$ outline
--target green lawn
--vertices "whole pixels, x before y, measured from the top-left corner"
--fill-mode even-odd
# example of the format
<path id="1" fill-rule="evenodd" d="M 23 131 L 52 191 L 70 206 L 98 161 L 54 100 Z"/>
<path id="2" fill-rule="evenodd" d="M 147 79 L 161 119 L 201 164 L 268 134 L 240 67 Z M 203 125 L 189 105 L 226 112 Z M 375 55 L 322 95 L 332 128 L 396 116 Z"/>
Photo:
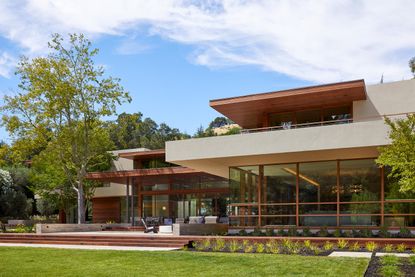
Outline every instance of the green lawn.
<path id="1" fill-rule="evenodd" d="M 368 264 L 368 259 L 293 256 L 287 255 L 208 253 L 179 251 L 175 252 L 155 252 L 72 250 L 13 247 L 0 247 L 0 276 L 239 276 L 345 276 L 349 277 L 362 276 Z"/>

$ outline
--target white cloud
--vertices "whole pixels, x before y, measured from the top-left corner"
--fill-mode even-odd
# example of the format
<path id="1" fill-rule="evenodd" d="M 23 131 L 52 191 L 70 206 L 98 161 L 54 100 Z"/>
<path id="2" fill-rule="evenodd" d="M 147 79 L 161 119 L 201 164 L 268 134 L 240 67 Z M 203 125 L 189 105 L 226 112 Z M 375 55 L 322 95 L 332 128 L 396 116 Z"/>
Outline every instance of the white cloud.
<path id="1" fill-rule="evenodd" d="M 197 50 L 191 55 L 193 62 L 207 66 L 255 65 L 264 69 L 315 82 L 330 82 L 360 78 L 364 78 L 370 82 L 378 82 L 383 72 L 386 81 L 409 78 L 410 74 L 407 64 L 408 59 L 415 54 L 415 18 L 413 14 L 415 7 L 415 1 L 405 0 L 388 1 L 368 0 L 341 1 L 323 0 L 286 1 L 234 0 L 215 1 L 177 0 L 152 1 L 136 0 L 53 0 L 23 0 L 10 3 L 0 2 L 0 35 L 18 44 L 21 48 L 30 53 L 42 52 L 51 32 L 83 32 L 93 38 L 104 35 L 126 36 L 126 41 L 117 51 L 131 54 L 142 51 L 142 45 L 128 38 L 138 29 L 147 28 L 149 34 L 161 36 L 166 39 L 195 46 Z"/>
<path id="2" fill-rule="evenodd" d="M 0 76 L 2 76 L 6 78 L 9 78 L 13 72 L 14 69 L 16 65 L 17 61 L 14 57 L 6 52 L 1 52 L 0 50 Z"/>

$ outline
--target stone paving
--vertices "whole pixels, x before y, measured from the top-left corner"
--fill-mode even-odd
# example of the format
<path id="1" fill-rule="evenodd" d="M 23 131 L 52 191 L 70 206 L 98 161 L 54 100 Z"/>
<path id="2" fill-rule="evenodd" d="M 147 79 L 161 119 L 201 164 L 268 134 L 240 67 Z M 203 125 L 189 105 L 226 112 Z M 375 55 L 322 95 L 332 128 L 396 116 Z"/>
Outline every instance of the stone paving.
<path id="1" fill-rule="evenodd" d="M 45 248 L 49 248 L 70 249 L 93 250 L 109 250 L 132 251 L 171 251 L 180 249 L 181 248 L 161 247 L 141 247 L 119 246 L 107 246 L 85 245 L 74 245 L 52 244 L 34 244 L 14 243 L 0 243 L 0 247 L 24 247 Z"/>
<path id="2" fill-rule="evenodd" d="M 362 258 L 371 258 L 372 254 L 373 253 L 367 252 L 360 252 L 342 251 L 334 251 L 328 256 L 331 257 L 345 257 Z"/>

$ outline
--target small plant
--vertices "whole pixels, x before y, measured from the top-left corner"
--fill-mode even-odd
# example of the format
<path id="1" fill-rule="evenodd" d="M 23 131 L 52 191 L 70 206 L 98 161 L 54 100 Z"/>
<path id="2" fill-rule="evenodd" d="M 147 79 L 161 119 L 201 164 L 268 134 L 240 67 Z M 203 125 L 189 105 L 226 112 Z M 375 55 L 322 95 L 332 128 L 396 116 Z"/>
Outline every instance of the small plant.
<path id="1" fill-rule="evenodd" d="M 113 220 L 108 220 L 107 219 L 106 224 L 115 224 L 115 221 Z"/>
<path id="2" fill-rule="evenodd" d="M 249 244 L 245 244 L 243 249 L 245 253 L 252 253 L 254 249 L 254 246 L 252 244 L 248 243 Z"/>
<path id="3" fill-rule="evenodd" d="M 334 248 L 334 244 L 329 241 L 326 241 L 323 246 L 323 249 L 326 251 L 330 251 Z"/>
<path id="4" fill-rule="evenodd" d="M 315 255 L 319 255 L 321 252 L 321 250 L 318 246 L 312 245 L 310 249 Z"/>
<path id="5" fill-rule="evenodd" d="M 405 252 L 405 251 L 407 247 L 404 243 L 400 243 L 402 244 L 398 244 L 396 248 L 397 252 Z"/>
<path id="6" fill-rule="evenodd" d="M 193 248 L 196 248 L 194 249 L 198 251 L 202 251 L 204 250 L 203 245 L 201 242 L 198 242 L 196 241 L 192 243 Z"/>
<path id="7" fill-rule="evenodd" d="M 338 229 L 337 229 L 333 232 L 333 236 L 336 237 L 342 237 L 343 235 L 342 231 Z"/>
<path id="8" fill-rule="evenodd" d="M 367 229 L 364 229 L 359 232 L 359 236 L 363 238 L 369 238 L 373 236 L 373 234 L 371 230 Z"/>
<path id="9" fill-rule="evenodd" d="M 410 238 L 412 237 L 412 233 L 411 232 L 408 228 L 404 227 L 401 227 L 399 232 L 398 235 L 401 238 Z"/>
<path id="10" fill-rule="evenodd" d="M 288 234 L 283 230 L 285 229 L 280 229 L 279 231 L 278 229 L 277 235 L 280 236 L 285 236 Z"/>
<path id="11" fill-rule="evenodd" d="M 212 249 L 213 251 L 218 252 L 223 251 L 225 248 L 226 244 L 224 239 L 218 238 L 217 238 L 213 244 Z"/>
<path id="12" fill-rule="evenodd" d="M 379 230 L 378 235 L 381 238 L 389 238 L 390 236 L 390 232 L 389 234 L 387 226 L 381 226 Z"/>
<path id="13" fill-rule="evenodd" d="M 277 254 L 280 252 L 279 245 L 277 241 L 275 240 L 271 240 L 266 243 L 266 250 L 268 253 Z"/>
<path id="14" fill-rule="evenodd" d="M 340 249 L 345 249 L 347 247 L 348 243 L 347 241 L 343 239 L 339 239 L 337 242 L 337 247 Z"/>
<path id="15" fill-rule="evenodd" d="M 310 249 L 310 251 L 313 246 L 310 240 L 305 240 L 303 243 L 305 248 L 308 249 Z"/>
<path id="16" fill-rule="evenodd" d="M 415 247 L 412 248 L 412 253 L 414 253 L 415 255 Z M 414 257 L 415 257 L 415 256 L 414 255 Z"/>
<path id="17" fill-rule="evenodd" d="M 317 236 L 320 237 L 328 237 L 329 235 L 329 231 L 328 233 L 327 227 L 323 227 L 317 232 Z"/>
<path id="18" fill-rule="evenodd" d="M 397 265 L 399 262 L 399 257 L 398 257 L 394 255 L 385 255 L 380 258 L 380 261 L 383 266 L 390 265 Z"/>
<path id="19" fill-rule="evenodd" d="M 302 236 L 307 237 L 311 237 L 313 235 L 310 229 L 310 228 L 307 227 L 303 229 L 302 232 Z"/>
<path id="20" fill-rule="evenodd" d="M 394 246 L 391 244 L 386 244 L 383 249 L 385 252 L 392 252 L 394 250 Z"/>
<path id="21" fill-rule="evenodd" d="M 243 229 L 239 231 L 238 234 L 240 236 L 248 236 L 248 234 L 246 230 L 244 229 Z"/>
<path id="22" fill-rule="evenodd" d="M 186 245 L 184 246 L 183 246 L 182 250 L 184 251 L 188 251 L 189 250 L 187 245 Z"/>
<path id="23" fill-rule="evenodd" d="M 288 236 L 295 237 L 293 236 L 298 236 L 298 232 L 296 228 L 294 227 L 290 227 L 288 230 Z"/>
<path id="24" fill-rule="evenodd" d="M 360 250 L 360 246 L 358 242 L 355 242 L 349 246 L 349 250 L 352 251 L 358 251 Z"/>
<path id="25" fill-rule="evenodd" d="M 366 250 L 368 250 L 370 252 L 374 252 L 377 248 L 378 247 L 376 243 L 372 241 L 368 242 L 365 245 Z"/>
<path id="26" fill-rule="evenodd" d="M 265 235 L 268 236 L 275 236 L 275 234 L 274 229 L 266 229 Z"/>
<path id="27" fill-rule="evenodd" d="M 352 231 L 348 230 L 347 230 L 343 232 L 343 236 L 349 238 L 350 238 L 354 237 L 354 233 Z"/>
<path id="28" fill-rule="evenodd" d="M 263 253 L 265 251 L 265 247 L 263 243 L 255 243 L 255 249 L 256 253 Z"/>
<path id="29" fill-rule="evenodd" d="M 286 252 L 290 254 L 298 254 L 300 252 L 301 248 L 299 244 L 299 242 L 295 242 L 291 240 L 287 239 L 284 239 L 282 242 L 283 247 L 284 247 Z"/>
<path id="30" fill-rule="evenodd" d="M 262 231 L 260 230 L 262 229 L 256 228 L 255 228 L 251 235 L 256 236 L 263 236 L 264 235 Z"/>
<path id="31" fill-rule="evenodd" d="M 249 240 L 243 240 L 242 245 L 243 248 L 246 248 L 244 247 L 250 244 Z"/>
<path id="32" fill-rule="evenodd" d="M 202 249 L 207 251 L 208 250 L 209 250 L 211 246 L 211 242 L 210 239 L 204 239 L 206 240 L 202 240 Z"/>
<path id="33" fill-rule="evenodd" d="M 232 240 L 229 245 L 229 251 L 235 253 L 233 252 L 238 252 L 241 248 L 241 247 L 238 241 L 236 240 Z"/>
<path id="34" fill-rule="evenodd" d="M 398 277 L 402 276 L 402 274 L 399 269 L 398 266 L 394 265 L 384 265 L 386 266 L 382 266 L 380 269 L 381 276 L 386 277 Z"/>

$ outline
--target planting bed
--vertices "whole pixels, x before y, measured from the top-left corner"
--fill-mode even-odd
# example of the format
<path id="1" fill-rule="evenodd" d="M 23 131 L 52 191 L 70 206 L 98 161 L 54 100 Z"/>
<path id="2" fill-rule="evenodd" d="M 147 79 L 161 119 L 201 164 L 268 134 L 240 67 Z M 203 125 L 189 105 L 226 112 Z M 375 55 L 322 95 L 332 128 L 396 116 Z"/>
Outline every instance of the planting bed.
<path id="1" fill-rule="evenodd" d="M 364 276 L 367 277 L 376 277 L 409 276 L 415 276 L 415 255 L 409 258 L 405 257 L 387 256 L 381 257 L 372 257 L 368 267 Z"/>

